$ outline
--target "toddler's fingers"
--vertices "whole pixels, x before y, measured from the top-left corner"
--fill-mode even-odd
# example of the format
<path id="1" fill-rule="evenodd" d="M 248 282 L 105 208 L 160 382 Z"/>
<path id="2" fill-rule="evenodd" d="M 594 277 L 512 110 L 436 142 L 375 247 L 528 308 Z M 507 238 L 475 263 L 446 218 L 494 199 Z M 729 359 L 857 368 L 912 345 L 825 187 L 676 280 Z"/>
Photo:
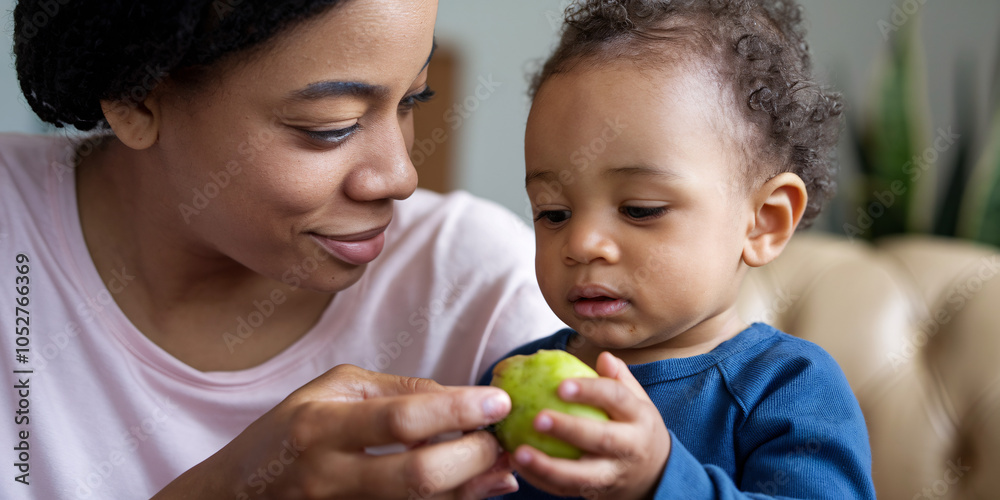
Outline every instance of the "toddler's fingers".
<path id="1" fill-rule="evenodd" d="M 533 485 L 545 491 L 558 496 L 579 497 L 593 497 L 593 492 L 604 490 L 615 483 L 627 465 L 615 459 L 598 458 L 586 456 L 578 460 L 570 460 L 551 457 L 528 445 L 522 445 L 514 452 L 513 461 L 515 470 Z"/>
<path id="2" fill-rule="evenodd" d="M 624 361 L 606 351 L 599 355 L 596 365 L 596 370 L 600 376 L 611 378 L 618 380 L 625 384 L 631 389 L 633 393 L 643 399 L 649 398 L 642 386 L 629 370 L 627 365 Z"/>
<path id="3" fill-rule="evenodd" d="M 642 402 L 627 385 L 618 380 L 604 377 L 598 378 L 580 378 L 563 380 L 558 389 L 558 394 L 564 401 L 581 403 L 603 408 L 614 421 L 633 421 L 640 415 L 643 408 Z"/>
<path id="4" fill-rule="evenodd" d="M 583 417 L 578 417 L 558 412 L 542 411 L 536 417 L 533 423 L 536 430 L 560 439 L 585 451 L 599 456 L 612 457 L 627 455 L 636 445 L 629 440 L 629 428 L 627 424 L 616 422 L 599 421 Z"/>

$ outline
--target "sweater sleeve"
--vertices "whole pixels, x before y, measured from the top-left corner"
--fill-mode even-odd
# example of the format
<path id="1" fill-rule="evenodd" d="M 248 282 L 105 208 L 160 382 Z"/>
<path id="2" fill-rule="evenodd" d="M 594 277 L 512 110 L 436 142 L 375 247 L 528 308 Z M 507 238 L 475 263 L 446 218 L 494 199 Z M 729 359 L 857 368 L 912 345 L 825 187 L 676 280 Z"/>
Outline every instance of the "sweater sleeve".
<path id="1" fill-rule="evenodd" d="M 759 374 L 758 384 L 746 373 L 741 374 L 739 386 L 730 386 L 746 413 L 745 421 L 735 430 L 738 450 L 738 472 L 734 478 L 715 465 L 701 463 L 691 451 L 671 433 L 671 453 L 655 495 L 655 500 L 820 499 L 875 499 L 870 470 L 871 459 L 867 432 L 862 413 L 839 367 L 828 355 L 784 364 L 769 374 Z"/>

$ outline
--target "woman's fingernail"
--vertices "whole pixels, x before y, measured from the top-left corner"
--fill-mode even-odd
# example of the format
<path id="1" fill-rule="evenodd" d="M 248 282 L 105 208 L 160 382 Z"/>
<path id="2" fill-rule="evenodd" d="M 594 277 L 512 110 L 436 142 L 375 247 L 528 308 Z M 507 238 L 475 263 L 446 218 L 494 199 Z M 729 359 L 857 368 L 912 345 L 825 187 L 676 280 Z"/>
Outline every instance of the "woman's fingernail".
<path id="1" fill-rule="evenodd" d="M 485 417 L 492 422 L 497 421 L 505 417 L 510 410 L 511 402 L 509 396 L 504 392 L 498 392 L 490 396 L 482 402 L 482 407 Z"/>
<path id="2" fill-rule="evenodd" d="M 550 430 L 553 426 L 553 421 L 551 417 L 541 412 L 535 419 L 535 426 L 536 430 L 542 432 Z"/>
<path id="3" fill-rule="evenodd" d="M 563 399 L 570 398 L 578 394 L 580 389 L 578 384 L 574 382 L 570 381 L 565 381 L 560 386 L 560 394 Z"/>
<path id="4" fill-rule="evenodd" d="M 489 497 L 502 495 L 518 491 L 519 487 L 516 479 L 512 475 L 508 474 L 502 483 L 495 485 L 486 495 Z"/>
<path id="5" fill-rule="evenodd" d="M 522 465 L 527 465 L 532 461 L 532 457 L 529 451 L 523 450 L 517 450 L 514 457 L 517 462 Z"/>

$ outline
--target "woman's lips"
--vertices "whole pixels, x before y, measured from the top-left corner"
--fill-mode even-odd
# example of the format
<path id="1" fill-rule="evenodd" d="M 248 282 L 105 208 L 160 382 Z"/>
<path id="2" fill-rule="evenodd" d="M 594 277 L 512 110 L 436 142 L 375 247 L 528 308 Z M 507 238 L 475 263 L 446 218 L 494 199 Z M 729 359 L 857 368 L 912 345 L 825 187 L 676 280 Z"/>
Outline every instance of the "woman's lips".
<path id="1" fill-rule="evenodd" d="M 603 318 L 613 316 L 625 310 L 629 306 L 629 302 L 624 299 L 613 299 L 609 297 L 599 297 L 595 298 L 581 298 L 573 302 L 573 308 L 577 315 L 587 318 Z"/>
<path id="2" fill-rule="evenodd" d="M 320 235 L 313 233 L 309 235 L 335 257 L 347 263 L 359 266 L 369 263 L 379 256 L 385 245 L 384 227 L 378 230 L 366 232 L 358 236 L 365 239 L 356 239 L 352 236 L 334 238 Z"/>

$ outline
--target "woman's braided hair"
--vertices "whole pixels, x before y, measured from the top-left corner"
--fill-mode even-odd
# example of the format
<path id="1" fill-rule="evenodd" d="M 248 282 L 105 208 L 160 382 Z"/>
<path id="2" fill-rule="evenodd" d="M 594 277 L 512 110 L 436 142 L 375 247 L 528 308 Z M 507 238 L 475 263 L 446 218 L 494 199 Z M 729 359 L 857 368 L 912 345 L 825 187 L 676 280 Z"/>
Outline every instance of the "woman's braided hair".
<path id="1" fill-rule="evenodd" d="M 579 63 L 592 64 L 623 59 L 643 65 L 677 57 L 678 47 L 708 64 L 725 85 L 726 93 L 736 97 L 731 104 L 740 110 L 751 131 L 743 136 L 753 142 L 741 144 L 747 167 L 743 175 L 747 182 L 762 182 L 782 172 L 793 172 L 803 179 L 810 199 L 799 227 L 808 227 L 835 192 L 836 163 L 833 156 L 841 128 L 842 105 L 840 95 L 814 81 L 801 8 L 791 0 L 578 0 L 568 7 L 560 43 L 534 78 L 530 93 L 533 98 L 541 85 L 554 75 L 570 71 Z"/>
<path id="2" fill-rule="evenodd" d="M 186 69 L 206 67 L 228 55 L 257 46 L 285 29 L 343 1 L 339 0 L 285 0 L 274 2 L 254 0 L 19 0 L 14 10 L 14 51 L 19 82 L 27 102 L 41 119 L 58 127 L 71 126 L 84 130 L 108 128 L 99 101 L 108 100 L 138 103 L 161 81 L 170 74 Z"/>

